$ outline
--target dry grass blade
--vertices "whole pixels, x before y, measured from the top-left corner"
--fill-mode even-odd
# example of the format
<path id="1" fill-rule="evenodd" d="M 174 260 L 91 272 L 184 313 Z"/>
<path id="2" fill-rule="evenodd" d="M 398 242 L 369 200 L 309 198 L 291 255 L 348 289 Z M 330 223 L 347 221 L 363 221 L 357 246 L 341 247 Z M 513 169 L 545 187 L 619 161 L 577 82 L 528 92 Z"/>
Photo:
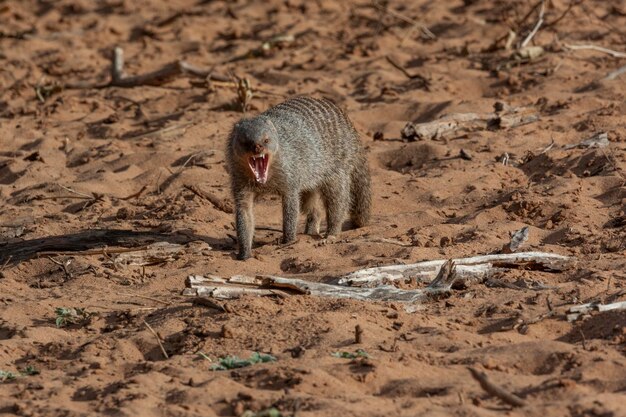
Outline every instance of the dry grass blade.
<path id="1" fill-rule="evenodd" d="M 9 255 L 0 267 L 0 272 L 2 272 L 7 266 L 11 260 L 12 259 L 12 255 Z"/>
<path id="2" fill-rule="evenodd" d="M 623 74 L 626 73 L 626 65 L 625 65 L 613 71 L 608 74 L 607 75 L 604 79 L 605 80 L 613 80 Z"/>
<path id="3" fill-rule="evenodd" d="M 161 339 L 157 332 L 144 320 L 143 323 L 154 336 L 156 340 L 165 359 L 169 359 L 169 356 L 166 351 L 161 341 Z"/>
<path id="4" fill-rule="evenodd" d="M 141 295 L 142 294 L 136 294 L 124 293 L 118 292 L 117 295 L 124 296 L 140 298 L 156 302 L 167 306 L 171 305 L 171 302 L 167 301 L 164 301 L 153 297 Z"/>
<path id="5" fill-rule="evenodd" d="M 88 199 L 90 200 L 96 198 L 92 195 L 76 191 L 68 187 L 66 187 L 60 184 L 58 184 L 59 187 L 71 193 L 83 198 L 84 199 Z"/>
<path id="6" fill-rule="evenodd" d="M 191 300 L 191 301 L 193 305 L 197 305 L 212 308 L 221 312 L 227 312 L 226 308 L 222 305 L 206 297 L 197 297 Z"/>
<path id="7" fill-rule="evenodd" d="M 436 39 L 436 35 L 429 30 L 427 26 L 417 21 L 397 12 L 386 7 L 375 1 L 372 2 L 374 7 L 383 12 L 387 14 L 412 25 L 416 27 L 419 27 L 423 34 L 429 39 Z"/>

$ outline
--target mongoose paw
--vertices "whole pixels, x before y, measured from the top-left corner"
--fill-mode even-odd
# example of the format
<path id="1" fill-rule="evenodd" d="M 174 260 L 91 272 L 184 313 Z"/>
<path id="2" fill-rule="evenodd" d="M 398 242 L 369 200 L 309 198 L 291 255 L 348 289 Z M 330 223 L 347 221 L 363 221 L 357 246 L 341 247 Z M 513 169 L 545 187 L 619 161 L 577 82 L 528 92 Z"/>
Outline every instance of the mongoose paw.
<path id="1" fill-rule="evenodd" d="M 338 236 L 336 235 L 327 235 L 327 236 L 319 241 L 316 245 L 316 246 L 321 247 L 319 246 L 324 246 L 335 243 L 338 241 Z"/>
<path id="2" fill-rule="evenodd" d="M 316 237 L 320 237 L 321 235 L 320 231 L 319 230 L 319 224 L 318 226 L 308 225 L 308 223 L 305 229 L 305 234 L 308 235 Z"/>
<path id="3" fill-rule="evenodd" d="M 283 240 L 282 239 L 279 245 L 282 248 L 288 247 L 297 243 L 297 239 L 295 239 L 287 243 L 283 242 L 285 241 Z"/>
<path id="4" fill-rule="evenodd" d="M 247 252 L 239 252 L 237 255 L 237 259 L 240 260 L 244 261 L 250 258 L 251 256 L 251 254 Z"/>

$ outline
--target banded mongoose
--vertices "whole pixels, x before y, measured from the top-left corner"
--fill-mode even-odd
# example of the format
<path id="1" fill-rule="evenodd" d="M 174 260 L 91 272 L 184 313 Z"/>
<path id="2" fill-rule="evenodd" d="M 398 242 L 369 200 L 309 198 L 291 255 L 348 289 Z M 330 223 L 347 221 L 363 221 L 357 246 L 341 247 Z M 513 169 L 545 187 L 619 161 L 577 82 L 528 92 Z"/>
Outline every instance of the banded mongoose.
<path id="1" fill-rule="evenodd" d="M 229 137 L 226 156 L 235 204 L 236 225 L 239 248 L 238 259 L 243 260 L 250 258 L 254 229 L 253 203 L 256 196 L 268 193 L 277 194 L 282 197 L 283 218 L 283 243 L 295 242 L 299 210 L 306 214 L 305 234 L 318 235 L 321 221 L 323 203 L 326 209 L 327 229 L 326 238 L 335 237 L 340 231 L 349 211 L 354 226 L 359 227 L 368 224 L 371 208 L 370 173 L 363 147 L 354 126 L 342 110 L 329 100 L 302 96 L 290 99 L 252 118 L 243 119 L 235 124 Z"/>

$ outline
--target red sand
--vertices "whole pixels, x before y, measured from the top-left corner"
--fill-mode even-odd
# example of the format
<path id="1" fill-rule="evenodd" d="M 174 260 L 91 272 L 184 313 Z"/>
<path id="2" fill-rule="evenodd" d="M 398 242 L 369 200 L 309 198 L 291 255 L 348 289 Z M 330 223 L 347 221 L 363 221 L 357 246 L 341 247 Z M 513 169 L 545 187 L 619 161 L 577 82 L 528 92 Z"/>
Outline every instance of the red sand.
<path id="1" fill-rule="evenodd" d="M 509 28 L 520 32 L 513 49 L 538 21 L 534 3 L 495 0 L 389 3 L 391 10 L 424 22 L 437 37 L 429 41 L 412 26 L 363 2 L 299 1 L 145 1 L 28 0 L 0 2 L 0 263 L 24 241 L 100 229 L 147 231 L 181 242 L 203 241 L 213 247 L 158 266 L 111 269 L 105 256 L 62 255 L 53 260 L 72 262 L 64 269 L 47 257 L 15 256 L 3 266 L 0 288 L 0 370 L 15 372 L 31 365 L 41 373 L 0 383 L 0 413 L 28 416 L 228 416 L 275 407 L 286 416 L 413 416 L 417 415 L 626 416 L 626 312 L 600 313 L 570 324 L 562 316 L 567 307 L 589 301 L 612 302 L 626 299 L 625 248 L 625 75 L 598 82 L 625 62 L 600 51 L 567 49 L 568 44 L 592 44 L 624 52 L 626 11 L 621 2 L 590 0 L 570 8 L 567 0 L 546 1 L 545 22 L 529 44 L 543 46 L 546 52 L 530 62 L 515 61 L 504 48 Z M 230 195 L 222 156 L 228 129 L 240 116 L 234 86 L 181 76 L 162 86 L 54 90 L 54 84 L 107 81 L 112 47 L 124 48 L 127 74 L 145 73 L 177 59 L 250 79 L 254 94 L 249 112 L 255 114 L 295 93 L 330 97 L 346 108 L 367 146 L 374 191 L 374 217 L 370 226 L 344 232 L 339 242 L 322 246 L 317 238 L 301 235 L 295 246 L 279 247 L 281 214 L 278 198 L 266 198 L 258 203 L 255 258 L 244 263 L 234 260 L 233 217 L 184 187 L 190 183 L 228 202 Z M 296 295 L 283 299 L 249 297 L 228 302 L 228 313 L 192 305 L 180 295 L 187 274 L 277 274 L 323 281 L 368 266 L 494 253 L 525 224 L 531 228 L 526 248 L 576 256 L 577 266 L 561 274 L 517 270 L 498 277 L 501 281 L 535 280 L 556 288 L 538 291 L 473 284 L 408 315 L 400 305 L 323 299 Z M 407 121 L 426 122 L 454 112 L 491 112 L 495 101 L 536 108 L 542 119 L 514 129 L 464 131 L 441 140 L 402 143 L 399 133 Z M 214 359 L 231 353 L 245 358 L 254 351 L 274 354 L 278 362 L 214 373 L 199 351 Z M 483 369 L 495 383 L 524 398 L 528 406 L 515 410 L 486 394 L 469 374 L 468 365 Z M 56 307 L 81 307 L 94 314 L 85 324 L 55 327 Z M 259 56 L 247 53 L 281 33 L 295 35 L 295 41 Z M 611 145 L 601 149 L 563 148 L 606 131 Z M 363 363 L 332 357 L 332 351 L 365 349 L 372 357 Z M 548 311 L 547 299 L 558 315 L 514 329 L 517 320 L 530 321 Z M 144 319 L 161 335 L 170 358 L 165 360 Z M 355 324 L 364 328 L 362 344 L 352 345 Z M 387 55 L 413 75 L 412 80 L 389 63 Z M 474 156 L 470 161 L 457 157 L 462 148 Z M 99 199 L 87 200 L 61 186 Z M 381 242 L 381 238 L 404 242 L 405 246 Z M 506 151 L 510 165 L 499 162 Z M 121 200 L 145 188 L 138 197 Z"/>

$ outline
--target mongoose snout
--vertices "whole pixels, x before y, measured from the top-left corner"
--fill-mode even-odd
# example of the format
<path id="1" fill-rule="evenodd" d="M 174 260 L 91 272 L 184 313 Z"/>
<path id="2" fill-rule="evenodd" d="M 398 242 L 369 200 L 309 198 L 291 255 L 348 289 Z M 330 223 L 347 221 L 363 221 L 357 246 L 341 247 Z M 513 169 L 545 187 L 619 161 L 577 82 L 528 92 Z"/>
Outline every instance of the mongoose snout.
<path id="1" fill-rule="evenodd" d="M 271 121 L 261 119 L 254 123 L 249 120 L 244 119 L 237 123 L 233 131 L 230 145 L 232 153 L 231 158 L 242 168 L 247 166 L 247 173 L 249 178 L 259 184 L 264 184 L 267 182 L 270 170 L 270 161 L 278 150 L 276 136 L 276 130 Z"/>
<path id="2" fill-rule="evenodd" d="M 229 138 L 226 152 L 235 204 L 236 225 L 239 248 L 238 259 L 250 258 L 254 229 L 253 203 L 257 195 L 270 193 L 282 196 L 283 220 L 283 243 L 290 243 L 296 239 L 298 213 L 302 210 L 306 215 L 305 233 L 318 236 L 323 212 L 325 207 L 327 226 L 326 237 L 335 236 L 340 232 L 344 220 L 349 213 L 356 228 L 363 226 L 369 221 L 371 206 L 370 174 L 364 150 L 355 128 L 344 112 L 329 100 L 306 97 L 296 97 L 278 105 L 255 117 L 241 120 L 235 124 Z"/>

